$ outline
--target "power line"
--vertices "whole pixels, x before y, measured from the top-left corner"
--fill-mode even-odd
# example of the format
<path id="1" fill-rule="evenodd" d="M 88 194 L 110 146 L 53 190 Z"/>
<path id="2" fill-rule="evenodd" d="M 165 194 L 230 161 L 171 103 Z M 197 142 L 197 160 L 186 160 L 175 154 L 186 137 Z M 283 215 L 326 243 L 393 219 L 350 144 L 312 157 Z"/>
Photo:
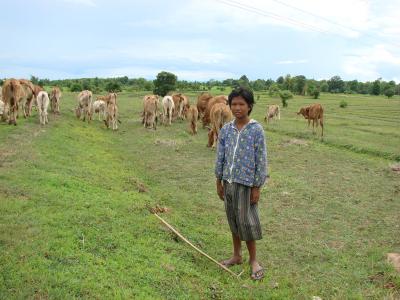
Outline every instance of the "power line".
<path id="1" fill-rule="evenodd" d="M 343 37 L 342 35 L 338 33 L 331 30 L 327 30 L 292 18 L 287 17 L 268 11 L 259 9 L 259 8 L 242 3 L 237 1 L 231 0 L 216 0 L 216 1 L 226 5 L 244 10 L 253 13 L 266 17 L 273 18 L 282 21 L 306 28 L 313 31 L 321 33 L 330 33 L 338 36 Z M 357 33 L 361 35 L 361 32 L 349 27 L 312 13 L 297 7 L 290 5 L 278 0 L 271 0 L 284 5 L 296 9 L 310 15 L 317 17 L 335 25 Z M 400 44 L 382 40 L 377 38 L 376 37 L 366 33 L 362 33 L 365 35 L 377 41 L 387 43 L 400 48 Z M 360 40 L 361 42 L 366 44 L 365 40 Z"/>
<path id="2" fill-rule="evenodd" d="M 329 31 L 324 30 L 303 22 L 290 18 L 279 15 L 271 12 L 258 9 L 258 8 L 243 4 L 235 1 L 225 0 L 215 0 L 218 2 L 234 7 L 250 12 L 264 16 L 273 18 L 278 20 L 283 21 L 309 29 L 316 31 L 320 33 L 329 33 Z"/>
<path id="3" fill-rule="evenodd" d="M 284 2 L 279 0 L 270 0 L 280 4 L 302 12 L 309 15 L 323 20 L 327 22 L 343 28 L 347 30 L 354 31 L 352 32 L 360 33 L 360 32 L 354 29 L 336 22 L 322 16 L 320 16 L 311 12 L 300 8 Z"/>
<path id="4" fill-rule="evenodd" d="M 363 33 L 358 30 L 331 20 L 328 18 L 324 17 L 303 9 L 284 2 L 279 0 L 270 0 L 282 5 L 299 11 L 309 15 L 320 19 L 332 24 L 336 26 L 338 26 L 347 30 L 352 31 L 361 35 L 362 34 L 369 37 L 370 38 L 380 42 L 383 42 L 391 44 L 397 47 L 400 47 L 400 44 L 395 43 L 382 40 L 368 33 Z"/>

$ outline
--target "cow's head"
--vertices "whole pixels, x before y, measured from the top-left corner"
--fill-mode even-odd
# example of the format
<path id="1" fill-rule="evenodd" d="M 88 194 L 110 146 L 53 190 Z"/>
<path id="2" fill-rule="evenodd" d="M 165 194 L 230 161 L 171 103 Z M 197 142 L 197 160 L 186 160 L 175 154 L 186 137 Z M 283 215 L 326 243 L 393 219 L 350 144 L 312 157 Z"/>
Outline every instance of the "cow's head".
<path id="1" fill-rule="evenodd" d="M 297 115 L 301 115 L 300 114 L 304 116 L 304 117 L 308 117 L 309 113 L 309 107 L 302 107 L 298 113 L 297 111 Z"/>

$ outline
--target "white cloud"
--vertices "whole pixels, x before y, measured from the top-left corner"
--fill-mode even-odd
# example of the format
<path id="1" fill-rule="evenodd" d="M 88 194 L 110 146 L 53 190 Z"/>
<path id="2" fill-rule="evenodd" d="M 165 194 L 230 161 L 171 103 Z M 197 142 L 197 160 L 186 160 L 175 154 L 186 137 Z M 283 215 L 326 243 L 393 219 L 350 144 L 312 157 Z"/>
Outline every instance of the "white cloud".
<path id="1" fill-rule="evenodd" d="M 400 66 L 400 55 L 393 52 L 387 49 L 388 47 L 382 44 L 378 44 L 371 48 L 363 48 L 356 51 L 354 55 L 348 55 L 345 59 L 342 67 L 345 73 L 347 74 L 363 80 L 373 80 L 379 77 L 382 77 L 379 72 L 379 67 L 386 66 Z"/>
<path id="2" fill-rule="evenodd" d="M 64 0 L 62 1 L 71 3 L 84 5 L 88 6 L 92 6 L 92 7 L 96 6 L 96 4 L 94 0 Z"/>
<path id="3" fill-rule="evenodd" d="M 301 64 L 308 63 L 308 60 L 306 59 L 302 59 L 300 60 L 289 60 L 279 61 L 275 63 L 277 64 Z"/>

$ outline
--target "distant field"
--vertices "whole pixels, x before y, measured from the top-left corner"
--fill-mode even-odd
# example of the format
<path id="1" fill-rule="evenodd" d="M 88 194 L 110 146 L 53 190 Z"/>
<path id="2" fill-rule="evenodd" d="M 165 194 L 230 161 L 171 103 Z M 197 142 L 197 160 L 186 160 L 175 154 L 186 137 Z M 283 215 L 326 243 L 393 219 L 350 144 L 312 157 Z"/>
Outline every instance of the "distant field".
<path id="1" fill-rule="evenodd" d="M 299 107 L 316 101 L 306 97 L 295 97 L 281 113 L 281 120 L 267 126 L 263 121 L 266 104 L 279 103 L 279 99 L 260 94 L 252 117 L 265 125 L 271 180 L 263 190 L 259 206 L 262 220 L 264 238 L 258 245 L 259 260 L 268 270 L 263 282 L 251 282 L 247 264 L 241 279 L 237 281 L 177 239 L 145 207 L 158 204 L 171 208 L 163 217 L 203 250 L 217 259 L 227 258 L 231 250 L 230 235 L 223 208 L 215 193 L 213 169 L 215 153 L 206 147 L 207 131 L 200 127 L 198 136 L 188 135 L 186 122 L 176 122 L 170 127 L 159 126 L 157 131 L 143 129 L 140 120 L 143 93 L 120 93 L 119 98 L 122 125 L 117 133 L 107 129 L 96 119 L 89 125 L 75 119 L 72 110 L 75 105 L 75 94 L 64 93 L 60 116 L 50 116 L 50 125 L 40 128 L 37 116 L 27 120 L 19 118 L 17 127 L 0 124 L 0 299 L 92 298 L 186 299 L 310 299 L 315 295 L 325 299 L 398 299 L 400 295 L 400 277 L 385 261 L 387 252 L 400 252 L 400 175 L 393 172 L 389 166 L 400 160 L 400 99 L 354 95 L 322 95 L 318 101 L 325 107 L 325 137 L 322 141 L 307 128 L 307 122 L 295 113 Z M 339 102 L 344 99 L 349 103 L 347 108 L 339 108 Z M 239 273 L 242 267 L 237 266 L 232 269 Z M 193 103 L 195 93 L 188 93 Z M 141 194 L 139 187 L 148 190 Z"/>

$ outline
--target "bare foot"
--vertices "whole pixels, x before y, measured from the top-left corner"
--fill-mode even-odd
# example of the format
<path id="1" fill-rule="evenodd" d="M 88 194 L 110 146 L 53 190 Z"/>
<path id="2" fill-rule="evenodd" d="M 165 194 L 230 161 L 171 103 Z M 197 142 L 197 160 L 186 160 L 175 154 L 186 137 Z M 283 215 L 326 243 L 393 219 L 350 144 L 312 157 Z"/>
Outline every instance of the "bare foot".
<path id="1" fill-rule="evenodd" d="M 226 260 L 221 261 L 220 263 L 226 267 L 230 267 L 230 266 L 242 264 L 242 257 L 240 256 L 232 256 L 232 257 Z"/>

